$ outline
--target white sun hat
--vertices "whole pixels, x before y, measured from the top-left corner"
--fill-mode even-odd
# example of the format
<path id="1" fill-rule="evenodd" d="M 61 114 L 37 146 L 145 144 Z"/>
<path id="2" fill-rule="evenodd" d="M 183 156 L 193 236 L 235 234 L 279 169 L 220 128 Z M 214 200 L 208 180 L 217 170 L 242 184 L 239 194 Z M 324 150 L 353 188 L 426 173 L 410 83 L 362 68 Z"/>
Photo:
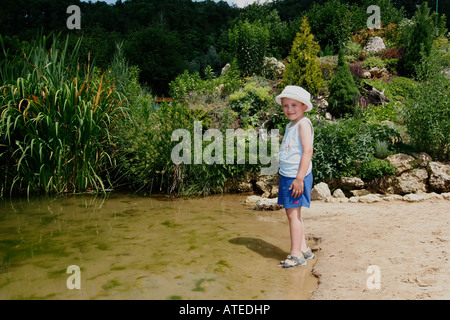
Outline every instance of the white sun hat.
<path id="1" fill-rule="evenodd" d="M 306 111 L 311 111 L 313 107 L 311 101 L 310 102 L 311 96 L 311 94 L 307 91 L 301 87 L 297 86 L 292 86 L 288 85 L 290 86 L 286 86 L 282 93 L 275 98 L 276 102 L 281 105 L 282 105 L 282 98 L 288 98 L 293 99 L 299 101 L 303 103 L 308 107 Z"/>

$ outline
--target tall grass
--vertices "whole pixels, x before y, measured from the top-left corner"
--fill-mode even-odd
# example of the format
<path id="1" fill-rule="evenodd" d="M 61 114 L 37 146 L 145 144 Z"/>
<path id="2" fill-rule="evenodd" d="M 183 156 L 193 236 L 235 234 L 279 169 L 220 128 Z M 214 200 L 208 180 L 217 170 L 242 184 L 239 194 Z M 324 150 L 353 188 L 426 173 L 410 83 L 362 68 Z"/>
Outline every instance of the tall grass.
<path id="1" fill-rule="evenodd" d="M 24 52 L 22 57 L 11 57 L 6 50 L 0 37 L 3 54 L 0 64 L 0 159 L 1 196 L 8 194 L 46 192 L 46 193 L 77 192 L 91 190 L 99 191 L 107 187 L 109 167 L 113 166 L 115 150 L 110 131 L 115 121 L 123 115 L 122 97 L 116 90 L 112 81 L 106 80 L 105 75 L 100 73 L 89 59 L 85 64 L 80 64 L 80 39 L 70 52 L 68 46 L 68 38 L 63 42 L 55 35 L 51 40 L 44 36 L 38 39 L 29 52 Z"/>

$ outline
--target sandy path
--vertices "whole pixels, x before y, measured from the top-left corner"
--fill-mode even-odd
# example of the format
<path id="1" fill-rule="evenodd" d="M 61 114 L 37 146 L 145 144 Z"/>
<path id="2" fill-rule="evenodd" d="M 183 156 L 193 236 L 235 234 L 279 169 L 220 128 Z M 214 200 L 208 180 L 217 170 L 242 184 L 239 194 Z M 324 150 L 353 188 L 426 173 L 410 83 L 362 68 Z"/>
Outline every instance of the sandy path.
<path id="1" fill-rule="evenodd" d="M 434 200 L 424 202 L 410 203 L 402 201 L 384 202 L 368 204 L 360 203 L 334 204 L 314 201 L 310 209 L 304 211 L 304 218 L 307 235 L 324 238 L 315 247 L 319 249 L 317 261 L 312 271 L 319 277 L 319 285 L 311 299 L 450 299 L 450 265 L 448 256 L 450 252 L 450 231 L 449 226 L 450 218 L 450 200 Z M 374 271 L 367 273 L 368 266 L 375 266 L 380 272 Z M 380 283 L 380 289 L 375 288 L 377 279 Z"/>

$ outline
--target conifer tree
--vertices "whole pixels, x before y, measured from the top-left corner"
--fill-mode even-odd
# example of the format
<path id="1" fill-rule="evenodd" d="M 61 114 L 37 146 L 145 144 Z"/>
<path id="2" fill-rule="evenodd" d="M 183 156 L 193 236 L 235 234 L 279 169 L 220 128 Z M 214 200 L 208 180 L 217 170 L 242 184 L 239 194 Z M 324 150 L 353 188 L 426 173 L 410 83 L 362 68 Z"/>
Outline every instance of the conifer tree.
<path id="1" fill-rule="evenodd" d="M 314 35 L 311 34 L 311 30 L 308 21 L 306 17 L 303 17 L 299 32 L 296 35 L 289 55 L 287 59 L 287 63 L 284 76 L 285 83 L 292 85 L 297 85 L 302 87 L 309 91 L 313 95 L 317 94 L 323 82 L 320 62 L 317 56 L 320 50 L 320 46 L 314 39 Z"/>
<path id="2" fill-rule="evenodd" d="M 333 78 L 329 84 L 329 88 L 330 94 L 328 99 L 330 111 L 331 114 L 337 117 L 343 116 L 346 114 L 353 114 L 355 105 L 358 100 L 360 93 L 354 81 L 347 62 L 345 58 L 343 48 L 341 47 L 338 57 L 338 67 L 337 74 Z"/>

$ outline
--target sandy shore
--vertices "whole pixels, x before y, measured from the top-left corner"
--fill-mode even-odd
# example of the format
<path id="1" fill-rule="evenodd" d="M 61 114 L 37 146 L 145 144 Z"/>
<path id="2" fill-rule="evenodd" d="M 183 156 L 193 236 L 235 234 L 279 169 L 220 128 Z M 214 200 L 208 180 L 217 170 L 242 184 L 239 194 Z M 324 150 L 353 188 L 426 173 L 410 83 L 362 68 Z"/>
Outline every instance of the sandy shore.
<path id="1" fill-rule="evenodd" d="M 450 299 L 450 265 L 449 261 L 450 221 L 450 200 L 431 200 L 424 202 L 409 203 L 404 201 L 382 202 L 369 204 L 359 203 L 336 204 L 314 201 L 310 209 L 306 209 L 303 215 L 308 236 L 321 239 L 313 246 L 318 256 L 311 272 L 319 278 L 319 285 L 310 298 L 315 299 Z"/>

